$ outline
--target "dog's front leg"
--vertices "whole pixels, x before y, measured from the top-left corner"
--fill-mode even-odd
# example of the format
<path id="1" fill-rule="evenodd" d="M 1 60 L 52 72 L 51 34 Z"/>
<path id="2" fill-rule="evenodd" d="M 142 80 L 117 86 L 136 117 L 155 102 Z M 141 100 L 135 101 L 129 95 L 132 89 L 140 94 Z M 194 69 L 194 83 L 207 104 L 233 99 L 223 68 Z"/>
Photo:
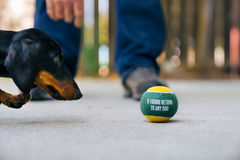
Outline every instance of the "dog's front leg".
<path id="1" fill-rule="evenodd" d="M 30 101 L 31 99 L 31 95 L 30 93 L 28 94 L 21 93 L 16 95 L 12 95 L 1 90 L 0 91 L 0 105 L 1 103 L 9 107 L 17 109 L 17 108 L 21 108 L 22 106 L 23 105 Z"/>

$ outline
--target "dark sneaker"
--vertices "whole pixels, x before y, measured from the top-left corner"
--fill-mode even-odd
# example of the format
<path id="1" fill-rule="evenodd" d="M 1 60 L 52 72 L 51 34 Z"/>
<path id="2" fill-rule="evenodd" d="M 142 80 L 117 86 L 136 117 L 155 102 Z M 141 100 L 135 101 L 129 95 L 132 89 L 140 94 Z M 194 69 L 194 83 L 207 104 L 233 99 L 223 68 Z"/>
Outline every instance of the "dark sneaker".
<path id="1" fill-rule="evenodd" d="M 47 93 L 42 89 L 38 87 L 35 88 L 31 90 L 32 98 L 31 100 L 34 101 L 38 101 L 49 100 L 53 100 L 53 98 Z"/>
<path id="2" fill-rule="evenodd" d="M 140 100 L 142 96 L 143 93 L 149 88 L 155 86 L 167 86 L 166 82 L 162 80 L 153 68 L 139 67 L 138 67 L 128 76 L 125 82 L 124 86 L 126 90 L 125 97 L 131 97 L 135 99 L 136 100 Z"/>

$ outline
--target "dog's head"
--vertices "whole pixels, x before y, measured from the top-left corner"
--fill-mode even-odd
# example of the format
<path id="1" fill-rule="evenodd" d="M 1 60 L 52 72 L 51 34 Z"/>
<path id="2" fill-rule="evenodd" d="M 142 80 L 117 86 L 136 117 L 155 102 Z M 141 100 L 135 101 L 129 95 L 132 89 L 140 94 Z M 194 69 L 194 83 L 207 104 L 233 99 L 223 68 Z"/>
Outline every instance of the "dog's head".
<path id="1" fill-rule="evenodd" d="M 20 32 L 13 38 L 17 39 L 13 41 L 9 48 L 8 56 L 6 58 L 5 62 L 5 66 L 9 72 L 10 75 L 18 87 L 23 93 L 28 94 L 33 86 L 36 85 L 43 89 L 50 95 L 54 98 L 58 100 L 72 100 L 81 99 L 82 95 L 76 83 L 73 78 L 67 70 L 64 64 L 63 58 L 63 54 L 58 44 L 50 37 L 44 33 L 35 29 L 27 30 Z"/>

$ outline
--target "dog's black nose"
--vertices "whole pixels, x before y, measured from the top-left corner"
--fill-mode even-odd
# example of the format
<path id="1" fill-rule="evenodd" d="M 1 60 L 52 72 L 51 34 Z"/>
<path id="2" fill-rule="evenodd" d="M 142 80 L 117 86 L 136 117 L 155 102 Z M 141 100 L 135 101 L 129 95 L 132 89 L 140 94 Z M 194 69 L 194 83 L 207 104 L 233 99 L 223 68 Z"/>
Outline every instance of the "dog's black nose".
<path id="1" fill-rule="evenodd" d="M 78 88 L 76 91 L 76 99 L 78 99 L 82 98 L 83 95 L 82 94 L 80 90 Z"/>

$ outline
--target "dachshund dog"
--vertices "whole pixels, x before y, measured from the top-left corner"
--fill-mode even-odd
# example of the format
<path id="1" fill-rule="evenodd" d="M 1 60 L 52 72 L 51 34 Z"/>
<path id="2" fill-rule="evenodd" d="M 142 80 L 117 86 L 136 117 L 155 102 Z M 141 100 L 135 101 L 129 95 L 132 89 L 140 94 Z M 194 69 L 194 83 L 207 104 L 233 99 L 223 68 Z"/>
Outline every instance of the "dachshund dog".
<path id="1" fill-rule="evenodd" d="M 1 90 L 0 91 L 0 103 L 12 108 L 20 108 L 31 99 L 30 90 L 37 86 L 44 90 L 55 99 L 60 100 L 76 100 L 81 98 L 82 94 L 73 78 L 67 70 L 64 64 L 63 59 L 63 54 L 61 49 L 57 43 L 49 36 L 45 33 L 39 30 L 35 29 L 28 29 L 17 32 L 11 31 L 6 31 L 0 30 L 0 77 L 7 77 L 12 78 L 17 87 L 23 92 L 17 95 L 12 95 Z"/>

